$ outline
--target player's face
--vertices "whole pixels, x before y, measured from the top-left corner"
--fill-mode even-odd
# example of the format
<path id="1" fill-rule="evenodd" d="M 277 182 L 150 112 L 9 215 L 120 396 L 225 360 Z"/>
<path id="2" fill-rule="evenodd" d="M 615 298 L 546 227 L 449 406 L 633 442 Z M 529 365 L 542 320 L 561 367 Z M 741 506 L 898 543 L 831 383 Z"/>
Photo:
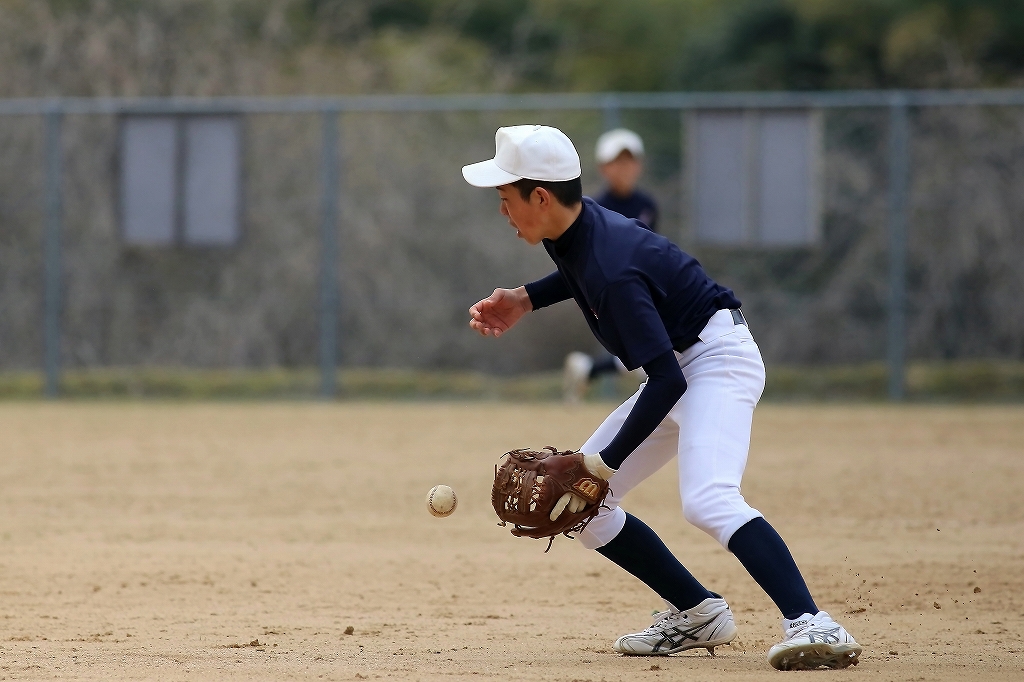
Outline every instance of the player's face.
<path id="1" fill-rule="evenodd" d="M 508 218 L 509 225 L 516 229 L 517 236 L 531 245 L 537 245 L 543 238 L 542 229 L 543 225 L 541 205 L 536 190 L 531 194 L 529 200 L 524 200 L 516 187 L 509 185 L 504 185 L 497 188 L 500 200 L 500 213 Z"/>
<path id="2" fill-rule="evenodd" d="M 627 151 L 623 151 L 618 157 L 610 162 L 601 165 L 599 169 L 613 193 L 622 196 L 629 196 L 634 190 L 642 171 L 641 161 Z"/>

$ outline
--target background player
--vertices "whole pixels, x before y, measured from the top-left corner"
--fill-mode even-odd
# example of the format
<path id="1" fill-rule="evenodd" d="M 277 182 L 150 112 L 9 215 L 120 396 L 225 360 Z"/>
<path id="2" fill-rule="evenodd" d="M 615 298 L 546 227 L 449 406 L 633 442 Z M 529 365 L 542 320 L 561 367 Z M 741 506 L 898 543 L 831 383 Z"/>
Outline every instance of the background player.
<path id="1" fill-rule="evenodd" d="M 730 642 L 737 635 L 732 612 L 723 597 L 708 590 L 676 559 L 652 529 L 618 505 L 631 489 L 676 457 L 685 518 L 729 549 L 782 611 L 785 639 L 769 649 L 768 660 L 778 670 L 855 665 L 862 649 L 840 625 L 816 606 L 784 541 L 759 512 L 748 505 L 739 491 L 747 456 L 753 411 L 764 387 L 764 366 L 732 291 L 710 280 L 698 262 L 667 240 L 582 196 L 580 160 L 570 140 L 557 129 L 541 126 L 519 126 L 497 130 L 495 158 L 462 168 L 466 180 L 476 187 L 497 187 L 501 212 L 522 239 L 533 245 L 542 243 L 558 270 L 544 278 L 515 289 L 499 289 L 470 308 L 470 326 L 483 335 L 501 336 L 529 312 L 573 297 L 598 340 L 630 369 L 642 366 L 650 378 L 635 394 L 612 413 L 581 448 L 587 470 L 612 484 L 606 505 L 579 536 L 583 546 L 594 549 L 646 583 L 664 599 L 667 607 L 646 630 L 617 638 L 613 648 L 624 654 L 664 655 L 696 647 L 712 648 Z M 566 508 L 576 512 L 584 502 L 567 493 L 550 514 L 554 519 Z"/>
<path id="2" fill-rule="evenodd" d="M 639 134 L 624 128 L 618 128 L 604 133 L 599 137 L 595 149 L 595 156 L 599 171 L 606 183 L 605 190 L 594 199 L 598 204 L 621 215 L 638 220 L 639 225 L 657 233 L 658 209 L 655 200 L 636 186 L 643 171 L 644 146 Z M 567 402 L 579 402 L 591 381 L 603 375 L 615 373 L 627 373 L 626 368 L 619 359 L 607 353 L 594 356 L 582 352 L 574 351 L 566 356 L 563 371 L 563 396 Z"/>
<path id="3" fill-rule="evenodd" d="M 647 229 L 657 233 L 658 209 L 655 199 L 638 188 L 638 182 L 643 172 L 644 146 L 639 134 L 627 129 L 619 128 L 603 133 L 596 143 L 595 156 L 599 171 L 606 183 L 606 189 L 594 200 L 603 207 L 639 221 Z"/>

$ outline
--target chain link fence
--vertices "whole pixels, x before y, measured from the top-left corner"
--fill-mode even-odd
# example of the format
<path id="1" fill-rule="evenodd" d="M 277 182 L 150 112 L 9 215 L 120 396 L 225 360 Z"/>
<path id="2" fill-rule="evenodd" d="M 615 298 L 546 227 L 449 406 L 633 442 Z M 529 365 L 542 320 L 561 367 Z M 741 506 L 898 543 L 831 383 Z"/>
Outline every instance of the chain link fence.
<path id="1" fill-rule="evenodd" d="M 591 195 L 602 189 L 591 153 L 598 135 L 615 124 L 640 132 L 648 148 L 642 186 L 661 203 L 660 231 L 699 258 L 713 277 L 736 290 L 768 365 L 849 366 L 887 361 L 890 397 L 902 397 L 905 360 L 1024 359 L 1024 229 L 1024 93 L 1012 90 L 940 93 L 915 92 L 399 97 L 179 100 L 7 100 L 0 108 L 0 371 L 47 370 L 50 394 L 57 394 L 61 371 L 85 368 L 321 368 L 320 391 L 333 393 L 336 367 L 471 370 L 500 376 L 556 370 L 569 350 L 596 350 L 594 341 L 571 303 L 529 317 L 516 332 L 495 342 L 468 332 L 466 308 L 497 286 L 515 286 L 551 271 L 546 254 L 517 240 L 498 212 L 495 193 L 470 187 L 461 179 L 460 166 L 492 156 L 496 127 L 533 121 L 560 127 L 574 140 L 584 162 L 584 189 Z M 687 163 L 687 115 L 695 111 L 760 111 L 781 109 L 816 111 L 821 123 L 821 237 L 812 245 L 767 248 L 703 243 L 692 228 Z M 119 196 L 121 126 L 126 116 L 238 115 L 242 130 L 240 238 L 233 245 L 132 245 L 124 237 Z"/>

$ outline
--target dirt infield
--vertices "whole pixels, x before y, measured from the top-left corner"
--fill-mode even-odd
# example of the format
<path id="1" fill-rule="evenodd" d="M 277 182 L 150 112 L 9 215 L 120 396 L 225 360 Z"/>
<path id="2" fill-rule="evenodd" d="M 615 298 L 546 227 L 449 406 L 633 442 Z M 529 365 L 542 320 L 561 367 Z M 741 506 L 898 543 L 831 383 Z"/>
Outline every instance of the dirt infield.
<path id="1" fill-rule="evenodd" d="M 609 650 L 616 635 L 644 627 L 659 601 L 651 591 L 600 557 L 563 538 L 545 555 L 543 542 L 514 539 L 496 524 L 488 499 L 493 464 L 500 451 L 523 445 L 579 445 L 610 406 L 399 404 L 80 404 L 0 403 L 0 679 L 278 679 L 758 680 L 777 675 L 883 680 L 1024 680 L 1024 407 L 759 407 L 744 492 L 787 538 L 821 607 L 840 619 L 866 648 L 858 668 L 835 673 L 777 673 L 766 666 L 765 651 L 780 635 L 776 611 L 731 555 L 683 521 L 671 465 L 635 491 L 626 505 L 656 529 L 701 581 L 727 597 L 737 614 L 740 638 L 713 658 L 701 650 L 667 658 L 624 658 Z M 433 519 L 424 508 L 426 490 L 442 481 L 456 489 L 461 504 L 451 519 Z"/>

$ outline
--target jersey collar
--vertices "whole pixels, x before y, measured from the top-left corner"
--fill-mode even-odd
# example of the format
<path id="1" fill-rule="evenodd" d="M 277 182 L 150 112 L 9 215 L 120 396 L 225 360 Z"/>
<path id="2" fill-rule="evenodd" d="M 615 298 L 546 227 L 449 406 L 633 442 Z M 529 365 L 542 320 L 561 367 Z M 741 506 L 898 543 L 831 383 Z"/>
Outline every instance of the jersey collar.
<path id="1" fill-rule="evenodd" d="M 555 240 L 551 241 L 555 251 L 559 257 L 565 257 L 568 253 L 581 227 L 585 220 L 584 217 L 588 209 L 587 203 L 588 199 L 584 198 L 580 212 L 576 219 L 564 233 Z"/>

